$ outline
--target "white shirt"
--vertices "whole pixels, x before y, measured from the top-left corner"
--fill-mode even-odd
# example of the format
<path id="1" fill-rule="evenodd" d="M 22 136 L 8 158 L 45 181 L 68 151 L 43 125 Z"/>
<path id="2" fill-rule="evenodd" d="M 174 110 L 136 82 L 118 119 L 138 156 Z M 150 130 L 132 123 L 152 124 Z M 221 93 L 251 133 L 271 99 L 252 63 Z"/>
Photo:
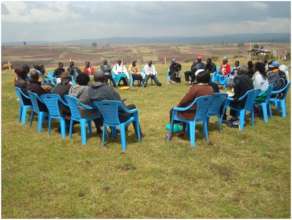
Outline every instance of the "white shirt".
<path id="1" fill-rule="evenodd" d="M 147 64 L 146 64 L 143 69 L 144 69 L 145 76 L 146 75 L 157 75 L 157 73 L 154 65 L 153 64 L 150 66 Z"/>
<path id="2" fill-rule="evenodd" d="M 120 64 L 115 64 L 113 68 L 113 73 L 117 75 L 117 74 L 124 73 L 127 75 L 128 75 L 128 73 L 127 69 L 123 64 L 119 65 Z"/>
<path id="3" fill-rule="evenodd" d="M 264 78 L 258 71 L 256 72 L 255 72 L 252 79 L 253 79 L 254 90 L 255 89 L 259 89 L 262 91 L 260 92 L 265 92 L 268 88 L 269 84 L 268 79 L 264 79 Z"/>

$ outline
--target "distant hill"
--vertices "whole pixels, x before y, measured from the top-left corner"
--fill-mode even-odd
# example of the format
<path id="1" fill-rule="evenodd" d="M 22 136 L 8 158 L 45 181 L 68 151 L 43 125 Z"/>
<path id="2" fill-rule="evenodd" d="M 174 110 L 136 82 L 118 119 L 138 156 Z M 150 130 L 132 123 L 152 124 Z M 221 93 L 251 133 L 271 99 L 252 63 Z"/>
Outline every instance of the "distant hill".
<path id="1" fill-rule="evenodd" d="M 54 41 L 56 42 L 37 41 L 31 42 L 27 41 L 27 44 L 33 45 L 48 44 L 52 43 L 63 44 L 89 45 L 94 42 L 98 44 L 147 44 L 164 43 L 187 44 L 195 44 L 218 43 L 233 43 L 256 42 L 281 42 L 286 43 L 290 42 L 290 33 L 263 33 L 261 34 L 238 34 L 219 36 L 194 37 L 155 37 L 151 38 L 145 37 L 116 37 L 96 39 L 86 39 L 66 41 Z M 7 42 L 1 44 L 8 45 L 22 45 L 23 42 Z"/>

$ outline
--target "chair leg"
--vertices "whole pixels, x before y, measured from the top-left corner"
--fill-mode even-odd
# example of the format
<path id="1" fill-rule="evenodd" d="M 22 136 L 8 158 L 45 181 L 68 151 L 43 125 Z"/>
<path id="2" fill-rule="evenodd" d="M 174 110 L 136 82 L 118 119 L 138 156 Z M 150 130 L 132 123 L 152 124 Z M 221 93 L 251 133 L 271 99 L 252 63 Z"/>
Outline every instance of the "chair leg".
<path id="1" fill-rule="evenodd" d="M 203 122 L 203 126 L 204 134 L 206 141 L 209 142 L 208 135 L 208 119 L 207 121 Z"/>
<path id="2" fill-rule="evenodd" d="M 32 123 L 34 115 L 34 111 L 31 111 L 30 118 L 30 128 L 32 125 Z"/>
<path id="3" fill-rule="evenodd" d="M 104 145 L 107 138 L 107 126 L 105 125 L 103 125 L 102 134 L 102 145 Z M 112 133 L 113 133 L 113 127 L 112 129 Z M 114 132 L 116 132 L 116 129 L 114 128 L 115 131 Z"/>
<path id="4" fill-rule="evenodd" d="M 92 134 L 92 130 L 91 121 L 90 119 L 87 123 L 88 127 L 89 134 L 91 135 Z"/>
<path id="5" fill-rule="evenodd" d="M 71 141 L 72 139 L 73 125 L 73 120 L 71 119 L 70 118 L 69 132 L 69 137 Z"/>
<path id="6" fill-rule="evenodd" d="M 22 109 L 21 122 L 23 126 L 24 126 L 26 122 L 26 119 L 27 109 L 25 108 Z"/>
<path id="7" fill-rule="evenodd" d="M 126 130 L 125 125 L 121 124 L 123 125 L 120 125 L 120 135 L 122 148 L 122 152 L 125 152 L 126 150 Z"/>
<path id="8" fill-rule="evenodd" d="M 60 120 L 60 126 L 62 139 L 65 139 L 66 137 L 66 129 L 65 120 L 66 119 L 62 118 Z"/>
<path id="9" fill-rule="evenodd" d="M 22 111 L 22 107 L 20 105 L 19 110 L 19 122 L 21 122 Z"/>
<path id="10" fill-rule="evenodd" d="M 281 100 L 279 104 L 280 104 L 281 108 L 281 117 L 286 117 L 286 113 L 287 115 L 286 110 L 286 104 L 285 100 Z"/>
<path id="11" fill-rule="evenodd" d="M 81 132 L 82 144 L 85 145 L 86 143 L 86 121 L 84 120 L 80 120 L 80 126 Z"/>
<path id="12" fill-rule="evenodd" d="M 268 106 L 269 113 L 269 117 L 273 116 L 272 115 L 272 104 L 269 103 Z"/>
<path id="13" fill-rule="evenodd" d="M 254 127 L 254 110 L 253 110 L 250 112 L 251 116 L 251 126 Z"/>
<path id="14" fill-rule="evenodd" d="M 38 123 L 37 130 L 38 132 L 42 132 L 42 128 L 44 117 L 44 115 L 45 117 L 44 112 L 39 112 L 38 117 Z"/>
<path id="15" fill-rule="evenodd" d="M 189 131 L 190 143 L 192 147 L 195 147 L 195 124 L 196 123 L 193 122 L 189 123 Z"/>
<path id="16" fill-rule="evenodd" d="M 51 118 L 49 116 L 48 121 L 48 132 L 50 136 L 51 133 Z"/>
<path id="17" fill-rule="evenodd" d="M 239 124 L 239 128 L 240 132 L 244 127 L 245 119 L 245 110 L 240 110 L 240 117 Z"/>
<path id="18" fill-rule="evenodd" d="M 111 138 L 115 138 L 117 134 L 117 132 L 116 127 L 112 126 L 111 129 Z"/>
<path id="19" fill-rule="evenodd" d="M 261 107 L 263 115 L 263 119 L 266 124 L 268 121 L 268 107 L 266 103 L 261 103 Z"/>
<path id="20" fill-rule="evenodd" d="M 138 141 L 142 140 L 141 139 L 141 131 L 139 121 L 135 120 L 133 123 L 133 126 L 135 130 L 135 134 Z"/>

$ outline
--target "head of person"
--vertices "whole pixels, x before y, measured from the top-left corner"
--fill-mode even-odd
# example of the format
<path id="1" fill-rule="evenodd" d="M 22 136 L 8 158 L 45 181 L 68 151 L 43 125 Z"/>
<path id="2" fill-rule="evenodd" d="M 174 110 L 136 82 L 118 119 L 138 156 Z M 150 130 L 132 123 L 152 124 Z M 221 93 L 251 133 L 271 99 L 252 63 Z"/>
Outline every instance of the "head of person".
<path id="1" fill-rule="evenodd" d="M 106 60 L 104 60 L 103 63 L 103 65 L 108 65 L 108 61 Z"/>
<path id="2" fill-rule="evenodd" d="M 253 67 L 253 62 L 252 61 L 248 61 L 248 63 L 247 64 L 249 69 L 252 69 Z"/>
<path id="3" fill-rule="evenodd" d="M 212 59 L 211 58 L 207 58 L 207 62 L 206 60 L 207 64 L 211 64 L 212 63 Z"/>
<path id="4" fill-rule="evenodd" d="M 85 62 L 85 66 L 86 68 L 90 67 L 90 62 L 88 61 Z"/>
<path id="5" fill-rule="evenodd" d="M 270 70 L 275 70 L 279 69 L 280 64 L 276 61 L 272 61 L 269 65 L 270 66 L 268 66 Z"/>
<path id="6" fill-rule="evenodd" d="M 78 75 L 76 79 L 77 84 L 80 85 L 84 86 L 88 85 L 88 84 L 90 80 L 89 76 L 86 74 L 82 73 Z"/>
<path id="7" fill-rule="evenodd" d="M 148 63 L 149 66 L 152 66 L 153 63 L 151 59 Z"/>
<path id="8" fill-rule="evenodd" d="M 30 69 L 29 65 L 24 64 L 22 67 L 22 71 L 27 74 L 30 72 Z"/>
<path id="9" fill-rule="evenodd" d="M 37 70 L 33 69 L 30 71 L 30 76 L 31 82 L 39 82 L 39 72 L 38 74 Z"/>
<path id="10" fill-rule="evenodd" d="M 132 66 L 135 67 L 137 62 L 135 59 L 132 63 Z"/>
<path id="11" fill-rule="evenodd" d="M 68 72 L 66 71 L 62 73 L 60 77 L 61 79 L 61 83 L 66 84 L 68 84 L 70 82 L 71 78 Z"/>
<path id="12" fill-rule="evenodd" d="M 245 65 L 241 66 L 241 67 L 237 74 L 240 75 L 248 75 L 248 67 Z"/>
<path id="13" fill-rule="evenodd" d="M 176 59 L 174 58 L 172 58 L 171 63 L 176 63 Z"/>
<path id="14" fill-rule="evenodd" d="M 58 63 L 58 68 L 63 68 L 64 66 L 65 65 L 61 62 Z"/>
<path id="15" fill-rule="evenodd" d="M 34 65 L 34 67 L 33 65 L 34 69 L 38 70 L 42 75 L 43 73 L 44 75 L 45 71 L 44 65 Z"/>
<path id="16" fill-rule="evenodd" d="M 234 67 L 239 67 L 240 65 L 240 61 L 238 60 L 236 60 L 234 64 L 236 66 Z"/>
<path id="17" fill-rule="evenodd" d="M 261 62 L 257 62 L 256 64 L 255 62 L 255 71 L 261 72 L 259 73 L 264 76 L 265 77 L 266 77 L 265 66 L 265 64 Z"/>
<path id="18" fill-rule="evenodd" d="M 75 63 L 74 65 L 74 61 L 70 61 L 69 65 L 70 67 L 74 67 Z"/>
<path id="19" fill-rule="evenodd" d="M 196 74 L 194 75 L 196 75 L 196 79 L 197 83 L 209 83 L 210 81 L 210 75 L 207 71 L 203 70 L 197 70 Z"/>
<path id="20" fill-rule="evenodd" d="M 226 57 L 224 57 L 222 61 L 223 66 L 224 65 L 228 63 L 228 58 Z"/>
<path id="21" fill-rule="evenodd" d="M 117 61 L 118 65 L 121 65 L 123 63 L 121 62 L 123 61 L 119 60 Z"/>
<path id="22" fill-rule="evenodd" d="M 14 70 L 16 75 L 17 75 L 17 77 L 21 79 L 26 80 L 27 76 L 27 73 L 22 70 L 23 69 L 18 68 Z"/>
<path id="23" fill-rule="evenodd" d="M 202 62 L 202 57 L 203 56 L 199 55 L 197 57 L 197 62 Z"/>
<path id="24" fill-rule="evenodd" d="M 99 82 L 104 83 L 106 79 L 104 73 L 101 71 L 97 71 L 94 75 L 94 80 L 95 82 Z"/>

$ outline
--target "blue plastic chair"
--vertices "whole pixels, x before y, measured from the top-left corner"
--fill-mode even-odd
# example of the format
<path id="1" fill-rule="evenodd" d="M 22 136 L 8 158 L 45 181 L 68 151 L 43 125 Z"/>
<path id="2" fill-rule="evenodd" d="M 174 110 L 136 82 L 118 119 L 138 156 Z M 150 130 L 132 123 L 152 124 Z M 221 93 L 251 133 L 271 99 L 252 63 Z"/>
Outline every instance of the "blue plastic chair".
<path id="1" fill-rule="evenodd" d="M 101 101 L 96 101 L 93 103 L 98 109 L 102 115 L 103 119 L 103 128 L 102 143 L 104 144 L 106 140 L 107 136 L 107 127 L 111 128 L 112 132 L 112 136 L 116 136 L 116 128 L 118 127 L 120 130 L 120 134 L 122 149 L 124 153 L 126 149 L 126 127 L 131 123 L 133 124 L 135 131 L 136 137 L 140 142 L 141 138 L 141 132 L 138 114 L 138 109 L 133 109 L 129 110 L 121 101 L 105 100 Z M 123 110 L 121 111 L 131 114 L 131 116 L 125 121 L 120 122 L 119 115 L 119 110 Z"/>
<path id="2" fill-rule="evenodd" d="M 218 123 L 218 129 L 221 130 L 221 127 L 224 114 L 226 108 L 228 103 L 228 94 L 224 93 L 215 93 L 213 96 L 212 102 L 209 105 L 207 114 L 208 122 L 210 117 L 215 116 L 218 118 L 217 125 Z"/>
<path id="3" fill-rule="evenodd" d="M 59 104 L 61 103 L 65 106 L 67 106 L 67 105 L 62 99 L 59 95 L 55 94 L 45 94 L 39 97 L 41 98 L 41 99 L 45 104 L 48 110 L 48 129 L 49 135 L 51 132 L 51 121 L 54 119 L 58 120 L 60 124 L 61 134 L 62 138 L 65 139 L 66 137 L 66 128 L 65 119 L 63 115 L 61 113 Z"/>
<path id="4" fill-rule="evenodd" d="M 53 85 L 51 86 L 56 86 L 57 82 L 55 77 L 54 76 L 54 72 L 49 72 L 48 71 L 47 76 L 44 77 L 43 82 L 46 84 Z"/>
<path id="5" fill-rule="evenodd" d="M 281 89 L 276 91 L 273 91 L 272 90 L 271 95 L 275 95 L 275 96 L 282 93 L 282 97 L 280 98 L 276 98 L 278 97 L 273 98 L 273 97 L 269 99 L 269 103 L 276 106 L 276 109 L 281 113 L 281 117 L 285 117 L 287 116 L 286 103 L 286 99 L 290 86 L 291 82 L 288 82 L 286 86 L 285 87 Z M 271 106 L 270 104 L 269 112 L 272 117 L 272 115 Z"/>
<path id="6" fill-rule="evenodd" d="M 24 98 L 28 99 L 29 101 L 30 99 L 30 97 L 23 92 L 21 88 L 16 87 L 16 96 L 18 97 L 19 107 L 19 120 L 23 126 L 26 124 L 26 115 L 29 110 L 32 110 L 32 105 L 30 105 L 24 104 Z"/>
<path id="7" fill-rule="evenodd" d="M 270 112 L 270 106 L 269 101 L 272 93 L 272 89 L 274 89 L 270 86 L 269 86 L 266 92 L 264 93 L 266 93 L 266 97 L 264 101 L 260 103 L 255 103 L 255 105 L 260 107 L 262 112 L 262 116 L 265 123 L 269 122 L 268 121 L 269 116 L 271 115 Z M 260 93 L 259 96 L 261 95 Z"/>
<path id="8" fill-rule="evenodd" d="M 28 92 L 31 100 L 32 105 L 32 109 L 30 117 L 30 127 L 32 124 L 33 118 L 36 113 L 38 116 L 37 131 L 40 132 L 42 131 L 42 128 L 43 122 L 46 116 L 47 116 L 47 112 L 41 111 L 39 106 L 39 102 L 43 103 L 43 102 L 39 96 L 35 93 L 30 91 Z"/>
<path id="9" fill-rule="evenodd" d="M 175 107 L 174 106 L 172 115 L 171 120 L 170 139 L 172 136 L 174 127 L 174 123 L 177 122 L 182 122 L 186 124 L 187 126 L 188 135 L 190 139 L 190 143 L 192 147 L 195 147 L 195 133 L 196 123 L 201 122 L 203 125 L 203 129 L 206 140 L 208 141 L 208 127 L 207 116 L 208 108 L 213 98 L 212 96 L 203 96 L 196 98 L 189 106 L 185 107 Z M 194 106 L 196 106 L 195 115 L 193 119 L 191 120 L 180 117 L 178 113 L 184 112 L 189 110 Z"/>
<path id="10" fill-rule="evenodd" d="M 80 125 L 82 144 L 85 145 L 87 140 L 86 136 L 87 130 L 87 127 L 90 135 L 92 132 L 91 122 L 95 119 L 100 118 L 100 114 L 89 116 L 91 115 L 86 116 L 82 116 L 80 109 L 87 110 L 91 110 L 95 109 L 91 107 L 82 103 L 75 97 L 67 95 L 64 96 L 71 113 L 70 124 L 69 132 L 70 140 L 72 140 L 72 135 L 74 122 L 78 122 Z M 96 112 L 98 112 L 97 109 Z"/>
<path id="11" fill-rule="evenodd" d="M 254 110 L 255 100 L 258 95 L 260 92 L 260 90 L 252 89 L 250 90 L 249 90 L 242 96 L 237 100 L 239 101 L 243 101 L 241 100 L 245 99 L 245 104 L 243 108 L 242 109 L 229 106 L 232 110 L 237 111 L 239 114 L 239 130 L 241 131 L 244 127 L 245 120 L 245 116 L 246 112 L 250 112 L 251 118 L 251 124 L 253 128 L 254 126 Z M 234 100 L 231 98 L 227 98 L 231 101 Z"/>

